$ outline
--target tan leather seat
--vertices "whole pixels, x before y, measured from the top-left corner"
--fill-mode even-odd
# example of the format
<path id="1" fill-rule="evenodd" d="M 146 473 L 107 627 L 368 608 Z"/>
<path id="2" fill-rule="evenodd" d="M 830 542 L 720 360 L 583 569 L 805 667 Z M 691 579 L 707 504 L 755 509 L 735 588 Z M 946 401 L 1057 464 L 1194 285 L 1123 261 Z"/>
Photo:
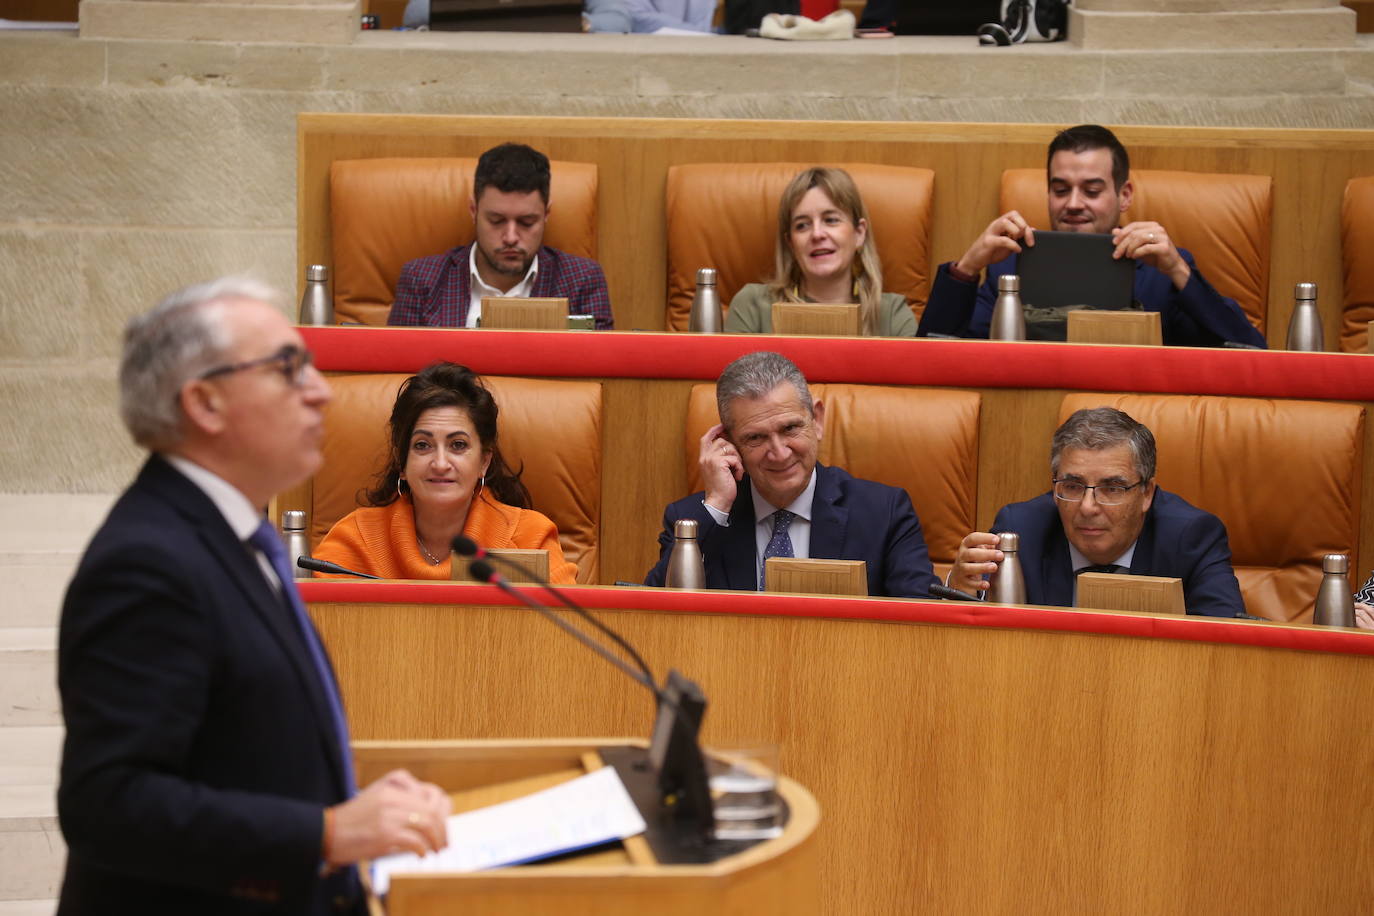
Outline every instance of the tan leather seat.
<path id="1" fill-rule="evenodd" d="M 712 266 L 718 271 L 718 289 L 726 311 L 732 298 L 745 284 L 766 281 L 774 271 L 778 201 L 793 176 L 813 163 L 716 163 L 673 166 L 669 169 L 666 188 L 667 238 L 667 329 L 683 331 L 687 328 L 697 269 Z M 885 291 L 905 294 L 918 317 L 928 295 L 930 280 L 930 240 L 934 175 L 933 170 L 861 163 L 837 164 L 852 175 L 867 206 L 882 265 Z"/>
<path id="2" fill-rule="evenodd" d="M 578 583 L 596 583 L 599 570 L 598 544 L 601 509 L 601 448 L 602 396 L 600 383 L 502 377 L 484 378 L 500 408 L 498 433 L 504 457 L 515 470 L 524 465 L 522 479 L 530 492 L 534 508 L 548 516 L 557 526 L 564 555 L 579 566 Z M 313 480 L 309 520 L 312 544 L 317 543 L 334 523 L 358 506 L 359 491 L 372 486 L 387 457 L 387 422 L 398 391 L 407 374 L 357 374 L 330 377 L 334 397 L 325 414 L 324 464 Z"/>
<path id="3" fill-rule="evenodd" d="M 1366 352 L 1369 321 L 1374 320 L 1374 176 L 1351 179 L 1346 186 L 1342 210 L 1342 243 L 1344 274 L 1344 304 L 1341 331 L 1340 350 L 1347 352 Z"/>
<path id="4" fill-rule="evenodd" d="M 1273 179 L 1266 176 L 1141 169 L 1131 173 L 1136 195 L 1122 221 L 1154 220 L 1165 228 L 1176 245 L 1190 250 L 1204 276 L 1221 294 L 1233 298 L 1262 334 L 1265 328 L 1269 278 Z M 1003 173 L 1001 185 L 1001 212 L 1017 209 L 1035 229 L 1049 229 L 1046 175 L 1044 169 L 1010 169 Z"/>
<path id="5" fill-rule="evenodd" d="M 400 271 L 408 260 L 444 252 L 473 240 L 474 233 L 469 204 L 472 176 L 477 160 L 472 158 L 338 160 L 332 163 L 330 175 L 330 215 L 336 320 L 385 326 Z M 544 243 L 582 257 L 597 257 L 597 165 L 589 163 L 551 161 L 550 214 Z"/>
<path id="6" fill-rule="evenodd" d="M 839 466 L 855 476 L 905 489 L 913 501 L 936 572 L 943 577 L 952 563 L 962 537 L 975 529 L 979 428 L 981 397 L 977 392 L 929 388 L 908 388 L 830 383 L 809 385 L 814 399 L 825 401 L 826 425 L 818 459 L 824 464 Z M 700 437 L 719 421 L 714 384 L 698 384 L 691 390 L 684 443 L 689 493 L 702 489 L 698 463 Z"/>
<path id="7" fill-rule="evenodd" d="M 1158 445 L 1157 478 L 1160 486 L 1221 518 L 1227 529 L 1236 573 L 1250 614 L 1277 620 L 1309 621 L 1320 579 L 1322 554 L 1334 552 L 1357 556 L 1365 408 L 1356 404 L 1227 397 L 1102 394 L 1069 394 L 1061 401 L 1060 422 L 1077 409 L 1099 406 L 1117 407 L 1151 429 Z"/>

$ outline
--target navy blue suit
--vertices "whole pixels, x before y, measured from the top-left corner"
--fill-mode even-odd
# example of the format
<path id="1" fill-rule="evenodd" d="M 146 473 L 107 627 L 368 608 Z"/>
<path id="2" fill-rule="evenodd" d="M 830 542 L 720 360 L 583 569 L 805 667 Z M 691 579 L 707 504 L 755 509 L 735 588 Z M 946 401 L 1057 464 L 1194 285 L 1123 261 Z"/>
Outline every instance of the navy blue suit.
<path id="1" fill-rule="evenodd" d="M 1233 617 L 1246 611 L 1231 564 L 1231 554 L 1224 525 L 1216 516 L 1197 508 L 1177 496 L 1157 487 L 1151 507 L 1145 514 L 1129 574 L 1182 578 L 1186 607 L 1190 614 Z M 1028 604 L 1066 607 L 1073 606 L 1074 578 L 1067 539 L 1053 495 L 1048 492 L 1031 500 L 1004 506 L 995 517 L 992 532 L 1016 532 L 1020 537 L 1020 555 Z"/>
<path id="2" fill-rule="evenodd" d="M 810 536 L 809 557 L 819 559 L 865 560 L 869 595 L 895 597 L 927 597 L 935 578 L 917 516 L 907 493 L 901 489 L 853 477 L 842 469 L 818 464 Z M 727 527 L 717 526 L 703 503 L 704 491 L 669 504 L 664 514 L 664 528 L 660 535 L 661 556 L 657 565 L 646 575 L 645 585 L 663 586 L 674 539 L 674 525 L 678 519 L 695 519 L 699 526 L 699 541 L 705 561 L 707 588 L 755 591 L 757 584 L 756 520 L 748 476 L 740 482 Z"/>
<path id="3" fill-rule="evenodd" d="M 1142 262 L 1137 262 L 1132 296 L 1145 310 L 1160 312 L 1163 344 L 1174 346 L 1219 347 L 1230 341 L 1265 348 L 1266 341 L 1234 300 L 1220 295 L 1203 277 L 1188 250 L 1178 248 L 1179 252 L 1192 271 L 1183 290 L 1177 290 L 1168 276 Z M 997 295 L 997 279 L 1003 275 L 1016 273 L 1018 257 L 1014 254 L 988 267 L 984 284 L 964 283 L 949 274 L 949 262 L 940 266 L 918 328 L 918 338 L 933 333 L 959 337 L 987 338 Z"/>
<path id="4" fill-rule="evenodd" d="M 239 539 L 206 494 L 167 462 L 154 455 L 113 509 L 86 552 L 66 595 L 61 620 L 58 675 L 67 730 L 58 796 L 59 817 L 69 850 L 59 914 L 292 914 L 361 913 L 355 878 L 348 872 L 320 878 L 324 808 L 345 799 L 345 778 L 328 700 L 290 608 L 270 587 L 252 551 Z"/>

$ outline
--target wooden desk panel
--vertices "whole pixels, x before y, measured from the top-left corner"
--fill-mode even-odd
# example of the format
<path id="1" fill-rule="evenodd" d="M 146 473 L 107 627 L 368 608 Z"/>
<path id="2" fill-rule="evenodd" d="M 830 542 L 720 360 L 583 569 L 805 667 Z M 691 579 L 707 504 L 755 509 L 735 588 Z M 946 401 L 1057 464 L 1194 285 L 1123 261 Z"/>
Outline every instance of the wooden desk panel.
<path id="1" fill-rule="evenodd" d="M 1374 855 L 1374 822 L 1367 814 L 1365 775 L 1374 761 L 1374 707 L 1358 699 L 1374 695 L 1373 657 L 1374 635 L 1238 622 L 845 599 L 586 589 L 573 592 L 584 602 L 645 606 L 597 611 L 663 673 L 670 664 L 702 683 L 710 699 L 705 741 L 778 741 L 782 769 L 810 787 L 826 814 L 820 849 L 824 912 L 868 914 L 923 912 L 1205 912 L 1354 911 L 1370 900 L 1374 878 L 1357 865 Z M 533 613 L 505 606 L 495 590 L 478 586 L 358 586 L 312 583 L 305 588 L 340 677 L 357 739 L 528 737 L 649 733 L 653 710 L 646 692 Z M 377 605 L 328 598 L 378 594 Z M 691 613 L 692 608 L 737 609 L 746 613 Z M 896 619 L 834 619 L 846 615 L 885 615 Z M 453 605 L 412 603 L 453 596 Z M 1153 631 L 1182 638 L 1128 635 Z M 1319 643 L 1337 651 L 1302 651 Z"/>

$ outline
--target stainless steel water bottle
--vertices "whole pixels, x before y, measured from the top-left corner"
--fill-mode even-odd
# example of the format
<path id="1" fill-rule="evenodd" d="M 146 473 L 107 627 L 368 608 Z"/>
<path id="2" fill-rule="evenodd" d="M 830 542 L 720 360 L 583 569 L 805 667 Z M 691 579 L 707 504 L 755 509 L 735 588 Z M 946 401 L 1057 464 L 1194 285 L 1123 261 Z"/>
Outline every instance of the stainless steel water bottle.
<path id="1" fill-rule="evenodd" d="M 1354 627 L 1354 602 L 1348 578 L 1349 563 L 1346 554 L 1326 554 L 1323 558 L 1323 579 L 1319 588 L 1314 606 L 1313 623 L 1322 626 Z"/>
<path id="2" fill-rule="evenodd" d="M 311 571 L 303 569 L 296 565 L 297 558 L 301 556 L 311 557 L 309 539 L 306 529 L 307 523 L 306 513 L 301 510 L 288 510 L 282 514 L 281 531 L 286 547 L 289 560 L 292 565 L 295 579 L 309 579 L 312 575 Z"/>
<path id="3" fill-rule="evenodd" d="M 332 326 L 335 322 L 333 305 L 328 286 L 328 268 L 324 265 L 311 265 L 307 268 L 305 285 L 299 312 L 299 325 Z"/>
<path id="4" fill-rule="evenodd" d="M 999 533 L 998 549 L 1003 553 L 1004 557 L 991 577 L 986 598 L 991 602 L 1005 604 L 1026 604 L 1026 597 L 1023 573 L 1019 558 L 1019 534 L 1012 532 Z"/>
<path id="5" fill-rule="evenodd" d="M 717 288 L 717 271 L 712 268 L 700 268 L 697 273 L 696 287 L 689 318 L 689 331 L 699 333 L 721 333 L 723 326 L 721 302 Z"/>
<path id="6" fill-rule="evenodd" d="M 1317 284 L 1308 282 L 1297 283 L 1295 289 L 1295 302 L 1288 330 L 1286 349 L 1290 351 L 1301 351 L 1320 352 L 1324 350 L 1324 338 L 1322 322 L 1317 307 Z"/>
<path id="7" fill-rule="evenodd" d="M 1026 337 L 1026 325 L 1019 290 L 1019 275 L 1007 274 L 998 277 L 998 292 L 990 328 L 990 339 L 1009 341 L 1024 341 Z"/>
<path id="8" fill-rule="evenodd" d="M 705 589 L 704 559 L 697 539 L 698 523 L 690 519 L 680 519 L 675 524 L 674 531 L 675 541 L 669 560 L 665 582 L 666 587 L 688 589 Z"/>

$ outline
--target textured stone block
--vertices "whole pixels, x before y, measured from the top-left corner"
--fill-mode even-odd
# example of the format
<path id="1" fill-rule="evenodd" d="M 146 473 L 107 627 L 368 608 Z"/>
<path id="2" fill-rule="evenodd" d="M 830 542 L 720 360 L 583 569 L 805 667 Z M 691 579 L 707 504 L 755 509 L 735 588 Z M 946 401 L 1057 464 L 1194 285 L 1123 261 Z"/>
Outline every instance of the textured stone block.
<path id="1" fill-rule="evenodd" d="M 122 230 L 89 233 L 85 273 L 89 291 L 86 315 L 88 357 L 118 358 L 123 330 L 129 318 L 144 312 L 173 290 L 228 274 L 248 274 L 278 287 L 290 298 L 295 294 L 295 232 L 288 230 L 240 231 L 178 231 Z"/>
<path id="2" fill-rule="evenodd" d="M 0 85 L 11 83 L 72 87 L 100 86 L 105 75 L 105 46 L 100 43 L 81 42 L 74 32 L 7 31 L 0 33 Z"/>
<path id="3" fill-rule="evenodd" d="M 0 794 L 0 811 L 7 807 L 8 796 L 17 796 L 20 791 L 47 796 L 48 813 L 39 815 L 0 817 L 0 860 L 5 866 L 0 871 L 0 901 L 23 901 L 33 899 L 55 898 L 59 890 L 66 849 L 53 808 L 52 787 L 6 787 Z M 22 904 L 6 904 L 3 913 L 23 913 Z M 31 912 L 52 914 L 55 908 L 49 905 L 45 910 L 40 902 Z"/>
<path id="4" fill-rule="evenodd" d="M 1062 99 L 1092 97 L 1100 91 L 1102 83 L 1102 59 L 1097 54 L 1065 53 L 1062 45 L 1032 44 L 1004 48 L 992 47 L 967 49 L 962 53 L 943 53 L 903 56 L 900 61 L 899 96 L 937 99 L 950 97 L 1000 100 L 1044 97 L 1048 87 L 1053 87 L 1053 96 Z"/>
<path id="5" fill-rule="evenodd" d="M 107 42 L 109 52 L 108 71 L 110 85 L 134 88 L 268 89 L 298 91 L 318 89 L 322 83 L 322 65 L 326 48 L 308 45 L 283 45 L 279 46 L 151 41 Z"/>
<path id="6" fill-rule="evenodd" d="M 1104 77 L 1101 95 L 1108 98 L 1119 97 L 1157 98 L 1164 94 L 1171 98 L 1194 97 L 1254 97 L 1258 87 L 1277 95 L 1328 95 L 1343 92 L 1345 84 L 1345 69 L 1339 57 L 1327 51 L 1281 49 L 1264 51 L 1103 52 Z"/>
<path id="7" fill-rule="evenodd" d="M 335 2 L 320 0 L 313 4 L 240 2 L 201 2 L 188 3 L 164 0 L 82 0 L 80 8 L 80 33 L 84 39 L 140 39 L 243 42 L 289 42 L 323 44 L 348 44 L 360 30 L 359 1 Z"/>
<path id="8" fill-rule="evenodd" d="M 6 268 L 0 272 L 0 359 L 21 360 L 68 360 L 78 358 L 86 331 L 81 322 L 81 308 L 85 301 L 85 290 L 80 268 L 83 258 L 80 236 L 74 233 L 55 234 L 32 230 L 0 229 L 0 253 Z"/>
<path id="9" fill-rule="evenodd" d="M 1074 5 L 1079 10 L 1118 12 L 1154 12 L 1177 13 L 1228 12 L 1235 9 L 1237 5 L 1233 0 L 1075 0 Z M 1244 5 L 1248 11 L 1261 11 L 1328 8 L 1339 5 L 1340 0 L 1248 0 Z"/>
<path id="10" fill-rule="evenodd" d="M 45 726 L 61 724 L 60 705 L 55 681 L 56 661 L 56 629 L 49 629 L 54 644 L 44 648 L 0 648 L 0 727 L 13 726 Z"/>
<path id="11" fill-rule="evenodd" d="M 1341 6 L 1326 9 L 1247 12 L 1177 13 L 1100 12 L 1071 8 L 1069 14 L 1069 41 L 1084 49 L 1115 50 L 1282 48 L 1341 48 L 1354 46 L 1356 13 Z"/>
<path id="12" fill-rule="evenodd" d="M 141 225 L 292 228 L 295 221 L 295 117 L 299 110 L 330 110 L 329 99 L 318 102 L 304 93 L 222 92 L 202 88 L 165 91 L 145 91 L 116 88 L 82 91 L 0 85 L 0 158 L 7 178 L 0 182 L 0 212 L 6 219 L 93 225 Z"/>
<path id="13" fill-rule="evenodd" d="M 114 363 L 107 362 L 81 366 L 62 365 L 0 369 L 0 403 L 5 404 L 5 421 L 0 426 L 0 478 L 10 493 L 115 493 L 127 486 L 146 454 L 133 444 L 118 418 Z"/>

